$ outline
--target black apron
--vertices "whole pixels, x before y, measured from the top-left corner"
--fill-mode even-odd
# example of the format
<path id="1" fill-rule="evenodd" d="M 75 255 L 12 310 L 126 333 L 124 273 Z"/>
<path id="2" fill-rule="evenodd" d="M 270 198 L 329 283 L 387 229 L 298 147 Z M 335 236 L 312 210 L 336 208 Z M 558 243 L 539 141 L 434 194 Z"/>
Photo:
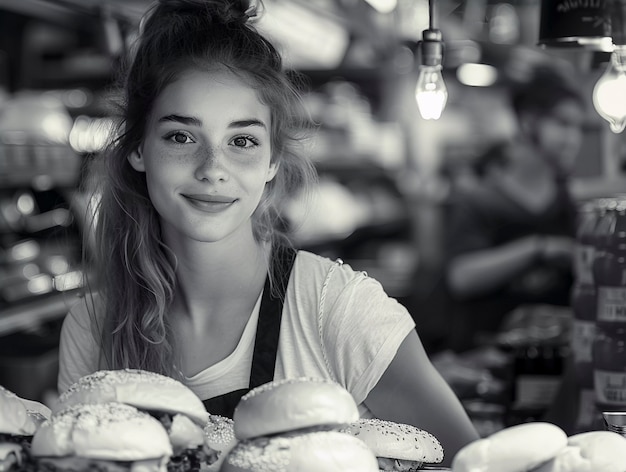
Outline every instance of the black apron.
<path id="1" fill-rule="evenodd" d="M 277 355 L 279 337 L 283 304 L 290 275 L 296 255 L 296 251 L 290 248 L 279 248 L 274 255 L 274 262 L 271 268 L 275 282 L 274 292 L 270 287 L 270 277 L 266 278 L 261 301 L 252 362 L 249 387 L 226 393 L 203 401 L 207 411 L 211 414 L 232 418 L 234 410 L 242 397 L 252 389 L 273 380 Z"/>

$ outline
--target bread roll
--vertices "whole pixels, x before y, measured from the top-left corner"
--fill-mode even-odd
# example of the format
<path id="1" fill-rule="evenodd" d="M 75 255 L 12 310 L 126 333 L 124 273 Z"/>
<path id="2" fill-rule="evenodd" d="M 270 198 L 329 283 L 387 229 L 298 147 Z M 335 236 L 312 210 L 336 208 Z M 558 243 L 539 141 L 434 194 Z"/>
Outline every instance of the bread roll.
<path id="1" fill-rule="evenodd" d="M 129 461 L 160 460 L 164 462 L 172 455 L 172 449 L 167 433 L 161 424 L 154 418 L 129 405 L 111 402 L 100 404 L 77 404 L 57 412 L 37 430 L 33 438 L 31 450 L 33 456 L 39 458 L 57 458 L 64 459 L 73 457 L 112 461 Z"/>
<path id="2" fill-rule="evenodd" d="M 218 415 L 210 415 L 209 420 L 203 429 L 208 459 L 208 467 L 201 469 L 204 471 L 219 471 L 224 459 L 229 452 L 235 445 L 237 441 L 234 434 L 234 424 L 232 419 Z"/>
<path id="3" fill-rule="evenodd" d="M 382 468 L 384 462 L 401 461 L 410 461 L 411 471 L 425 463 L 434 464 L 442 462 L 444 457 L 444 451 L 438 439 L 428 432 L 411 425 L 376 419 L 361 419 L 342 430 L 362 440 L 376 455 Z"/>
<path id="4" fill-rule="evenodd" d="M 569 436 L 567 446 L 563 449 L 553 458 L 539 467 L 534 472 L 626 472 L 626 439 L 617 433 L 605 431 L 593 431 Z"/>
<path id="5" fill-rule="evenodd" d="M 359 419 L 358 407 L 350 393 L 337 383 L 328 380 L 307 378 L 295 378 L 263 384 L 244 395 L 235 409 L 233 417 L 236 439 L 247 439 L 312 427 L 342 427 Z"/>
<path id="6" fill-rule="evenodd" d="M 373 453 L 362 441 L 351 435 L 335 431 L 318 431 L 301 434 L 281 435 L 266 438 L 259 438 L 241 441 L 231 450 L 222 465 L 221 472 L 379 472 L 377 461 Z"/>
<path id="7" fill-rule="evenodd" d="M 567 435 L 563 430 L 554 424 L 543 422 L 536 422 L 522 424 L 503 429 L 486 438 L 479 439 L 467 445 L 458 452 L 453 459 L 452 468 L 453 472 L 526 472 L 531 470 L 551 459 L 558 453 L 567 446 Z"/>
<path id="8" fill-rule="evenodd" d="M 38 424 L 34 419 L 32 415 L 29 415 L 28 410 L 23 401 L 14 393 L 0 385 L 0 433 L 4 433 L 13 435 L 32 436 L 37 428 Z"/>
<path id="9" fill-rule="evenodd" d="M 142 410 L 159 411 L 172 414 L 185 414 L 201 427 L 208 421 L 208 413 L 201 400 L 186 386 L 177 380 L 169 377 L 152 372 L 134 369 L 122 369 L 120 370 L 101 370 L 83 377 L 76 382 L 60 395 L 58 402 L 53 410 L 57 411 L 72 405 L 83 403 L 96 403 L 119 402 L 134 406 Z"/>
<path id="10" fill-rule="evenodd" d="M 23 470 L 24 460 L 28 456 L 27 452 L 33 435 L 40 425 L 45 419 L 46 407 L 36 402 L 22 399 L 10 390 L 0 386 L 0 471 L 12 471 Z"/>

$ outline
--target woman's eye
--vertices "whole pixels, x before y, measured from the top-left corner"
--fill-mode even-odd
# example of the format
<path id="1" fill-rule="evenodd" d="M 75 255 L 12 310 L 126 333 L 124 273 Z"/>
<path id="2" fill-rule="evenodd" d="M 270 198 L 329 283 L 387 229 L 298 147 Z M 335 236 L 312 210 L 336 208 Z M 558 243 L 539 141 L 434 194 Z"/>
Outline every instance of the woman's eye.
<path id="1" fill-rule="evenodd" d="M 242 148 L 247 148 L 253 146 L 258 145 L 258 141 L 254 138 L 250 136 L 240 136 L 235 138 L 231 141 L 231 142 L 234 146 Z"/>
<path id="2" fill-rule="evenodd" d="M 172 141 L 177 144 L 187 144 L 195 141 L 193 141 L 193 140 L 188 134 L 180 132 L 174 132 L 167 135 L 166 134 L 166 139 Z"/>

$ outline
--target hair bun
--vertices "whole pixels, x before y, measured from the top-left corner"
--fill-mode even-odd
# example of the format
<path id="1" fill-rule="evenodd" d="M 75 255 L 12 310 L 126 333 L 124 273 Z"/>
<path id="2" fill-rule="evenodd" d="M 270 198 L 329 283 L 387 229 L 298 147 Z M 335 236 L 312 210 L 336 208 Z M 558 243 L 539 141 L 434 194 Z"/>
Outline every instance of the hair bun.
<path id="1" fill-rule="evenodd" d="M 260 9 L 262 6 L 262 0 L 239 0 L 244 16 L 249 19 L 256 17 L 260 14 Z"/>
<path id="2" fill-rule="evenodd" d="M 182 14 L 204 14 L 210 16 L 214 21 L 225 24 L 234 23 L 246 23 L 249 19 L 258 15 L 261 2 L 260 0 L 158 0 L 158 7 L 163 13 Z"/>

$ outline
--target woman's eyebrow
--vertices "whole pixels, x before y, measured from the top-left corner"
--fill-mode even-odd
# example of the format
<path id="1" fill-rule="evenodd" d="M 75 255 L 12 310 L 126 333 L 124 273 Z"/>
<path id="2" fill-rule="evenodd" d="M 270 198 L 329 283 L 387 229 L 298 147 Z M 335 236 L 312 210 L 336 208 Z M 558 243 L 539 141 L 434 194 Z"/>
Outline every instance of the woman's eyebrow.
<path id="1" fill-rule="evenodd" d="M 258 126 L 263 128 L 266 129 L 267 127 L 263 121 L 256 119 L 245 119 L 243 120 L 236 120 L 232 122 L 229 124 L 229 128 L 238 128 L 243 127 Z"/>
<path id="2" fill-rule="evenodd" d="M 186 116 L 171 114 L 159 118 L 158 122 L 178 122 L 186 125 L 190 125 L 201 126 L 203 122 L 198 118 L 190 116 Z"/>

